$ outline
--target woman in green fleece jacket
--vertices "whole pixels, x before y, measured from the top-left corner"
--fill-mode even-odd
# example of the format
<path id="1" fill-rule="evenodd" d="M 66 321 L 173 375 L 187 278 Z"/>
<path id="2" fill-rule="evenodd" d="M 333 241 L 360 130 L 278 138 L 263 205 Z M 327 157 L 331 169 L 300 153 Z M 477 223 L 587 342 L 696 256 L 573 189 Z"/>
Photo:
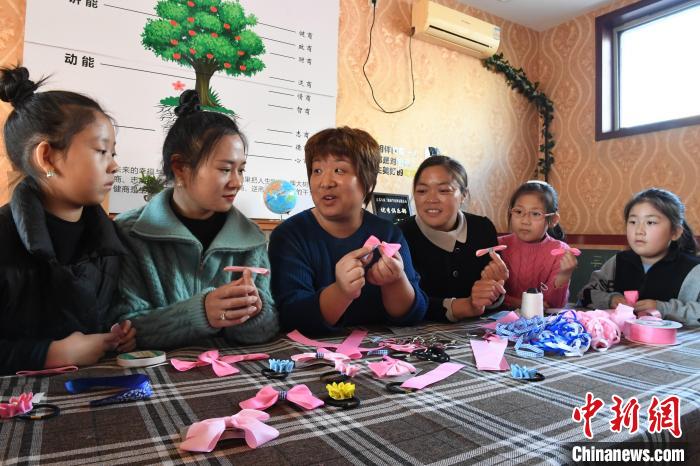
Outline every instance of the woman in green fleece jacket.
<path id="1" fill-rule="evenodd" d="M 200 111 L 198 93 L 190 90 L 183 93 L 175 112 L 178 117 L 166 136 L 163 149 L 163 169 L 167 179 L 175 182 L 175 186 L 158 194 L 145 206 L 120 215 L 116 219 L 124 243 L 131 253 L 123 261 L 119 286 L 120 300 L 112 310 L 112 321 L 129 318 L 137 330 L 137 347 L 142 348 L 169 348 L 187 345 L 222 332 L 230 343 L 251 344 L 267 341 L 278 334 L 278 318 L 269 290 L 269 276 L 253 275 L 247 270 L 241 273 L 224 272 L 225 266 L 269 267 L 265 237 L 259 228 L 231 205 L 242 184 L 246 159 L 244 139 L 233 119 L 219 113 Z"/>

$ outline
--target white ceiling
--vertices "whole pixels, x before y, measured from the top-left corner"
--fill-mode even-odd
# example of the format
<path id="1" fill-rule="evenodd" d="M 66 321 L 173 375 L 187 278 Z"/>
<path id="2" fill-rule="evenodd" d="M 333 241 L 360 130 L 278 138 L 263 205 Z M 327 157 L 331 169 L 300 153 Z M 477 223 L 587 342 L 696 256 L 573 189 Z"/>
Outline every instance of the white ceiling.
<path id="1" fill-rule="evenodd" d="M 575 17 L 602 6 L 612 3 L 613 0 L 458 0 L 462 3 L 511 21 L 539 31 L 543 31 Z"/>

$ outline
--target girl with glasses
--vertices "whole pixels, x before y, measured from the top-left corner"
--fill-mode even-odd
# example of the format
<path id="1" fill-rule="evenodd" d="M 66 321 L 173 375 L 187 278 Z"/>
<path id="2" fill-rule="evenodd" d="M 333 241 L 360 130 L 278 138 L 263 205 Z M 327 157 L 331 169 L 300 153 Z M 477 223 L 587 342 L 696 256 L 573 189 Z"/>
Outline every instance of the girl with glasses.
<path id="1" fill-rule="evenodd" d="M 546 307 L 563 308 L 568 301 L 570 280 L 577 263 L 575 256 L 569 250 L 569 246 L 562 241 L 564 233 L 559 224 L 560 217 L 558 211 L 558 195 L 552 186 L 542 181 L 532 180 L 523 184 L 515 191 L 510 200 L 508 215 L 509 225 L 512 233 L 498 239 L 500 244 L 508 246 L 501 254 L 510 272 L 506 285 L 507 294 L 503 304 L 510 309 L 520 307 L 522 293 L 531 287 L 542 290 Z M 567 250 L 563 255 L 553 256 L 550 251 L 561 248 Z"/>

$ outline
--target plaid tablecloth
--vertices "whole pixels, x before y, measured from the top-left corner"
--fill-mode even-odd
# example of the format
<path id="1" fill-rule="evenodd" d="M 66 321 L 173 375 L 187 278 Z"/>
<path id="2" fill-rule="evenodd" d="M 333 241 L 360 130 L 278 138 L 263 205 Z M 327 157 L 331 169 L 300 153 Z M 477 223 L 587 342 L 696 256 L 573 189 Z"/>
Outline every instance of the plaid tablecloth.
<path id="1" fill-rule="evenodd" d="M 279 403 L 267 410 L 272 417 L 267 423 L 280 431 L 279 438 L 253 450 L 241 439 L 223 440 L 211 454 L 196 454 L 178 450 L 182 429 L 200 420 L 238 413 L 238 402 L 253 396 L 263 386 L 271 383 L 281 390 L 303 382 L 319 397 L 326 391 L 318 375 L 329 369 L 297 370 L 285 381 L 269 381 L 260 374 L 267 361 L 239 362 L 240 374 L 219 378 L 207 366 L 180 373 L 168 364 L 144 369 L 121 369 L 112 360 L 68 374 L 45 377 L 0 377 L 0 400 L 25 391 L 45 392 L 47 402 L 61 406 L 61 415 L 44 421 L 0 420 L 0 465 L 26 464 L 307 464 L 569 464 L 572 443 L 585 441 L 582 424 L 572 421 L 572 409 L 584 404 L 586 391 L 607 403 L 593 420 L 594 442 L 637 442 L 666 444 L 673 439 L 669 433 L 648 434 L 646 409 L 652 397 L 680 396 L 683 436 L 679 441 L 687 443 L 686 464 L 700 464 L 700 330 L 681 330 L 677 346 L 655 347 L 624 343 L 606 352 L 590 352 L 579 358 L 552 356 L 530 361 L 516 357 L 511 344 L 506 353 L 509 362 L 535 367 L 547 377 L 543 382 L 529 383 L 513 380 L 508 372 L 483 372 L 476 369 L 467 335 L 478 323 L 455 325 L 429 325 L 415 328 L 413 335 L 432 336 L 463 343 L 462 347 L 449 350 L 452 360 L 467 365 L 460 372 L 426 389 L 406 395 L 388 393 L 384 382 L 371 378 L 367 368 L 354 379 L 362 405 L 349 411 L 327 406 L 311 411 L 294 408 L 290 403 Z M 88 401 L 105 397 L 105 391 L 73 395 L 67 393 L 63 383 L 71 378 L 127 374 L 142 373 L 149 375 L 155 392 L 151 400 L 91 408 Z M 612 394 L 627 400 L 634 396 L 640 403 L 640 431 L 635 435 L 610 432 Z M 265 352 L 278 359 L 309 349 L 284 338 L 269 344 L 242 348 L 220 348 L 222 354 Z M 193 360 L 206 346 L 171 351 L 167 356 Z M 422 361 L 413 363 L 427 372 L 437 363 Z M 395 336 L 387 329 L 380 329 L 369 336 Z"/>

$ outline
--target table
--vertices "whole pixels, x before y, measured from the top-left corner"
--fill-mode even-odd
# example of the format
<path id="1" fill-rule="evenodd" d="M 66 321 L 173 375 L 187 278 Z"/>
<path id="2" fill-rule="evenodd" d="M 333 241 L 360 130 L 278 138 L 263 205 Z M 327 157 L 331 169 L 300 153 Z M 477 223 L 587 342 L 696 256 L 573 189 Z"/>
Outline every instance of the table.
<path id="1" fill-rule="evenodd" d="M 646 430 L 646 412 L 651 396 L 680 395 L 683 435 L 680 441 L 687 444 L 686 464 L 700 464 L 700 329 L 680 330 L 678 346 L 655 347 L 624 343 L 604 352 L 589 352 L 579 359 L 552 355 L 535 361 L 516 358 L 511 344 L 505 354 L 509 362 L 535 367 L 547 377 L 543 382 L 518 382 L 505 372 L 478 372 L 466 335 L 484 322 L 460 324 L 431 324 L 414 328 L 414 334 L 464 342 L 462 347 L 449 350 L 452 360 L 467 366 L 454 375 L 419 392 L 406 395 L 388 393 L 383 382 L 370 378 L 367 368 L 354 379 L 362 405 L 349 411 L 325 406 L 308 412 L 282 401 L 267 410 L 272 417 L 267 423 L 280 431 L 279 438 L 252 450 L 240 438 L 221 442 L 211 454 L 196 454 L 177 450 L 183 428 L 203 419 L 236 414 L 239 402 L 253 396 L 262 386 L 271 383 L 282 390 L 303 382 L 318 396 L 325 392 L 318 375 L 325 370 L 297 370 L 285 381 L 270 381 L 259 374 L 266 360 L 237 363 L 240 374 L 219 378 L 207 366 L 180 373 L 168 364 L 145 369 L 121 369 L 111 360 L 73 373 L 43 377 L 0 377 L 0 400 L 27 390 L 46 393 L 48 402 L 61 406 L 61 415 L 44 421 L 0 420 L 0 464 L 280 464 L 569 464 L 572 442 L 584 442 L 583 425 L 572 420 L 572 409 L 583 405 L 587 391 L 606 402 L 592 423 L 595 442 L 637 442 L 666 444 L 674 438 L 666 431 L 650 435 Z M 90 409 L 88 401 L 105 397 L 105 391 L 68 395 L 63 383 L 71 378 L 125 374 L 146 373 L 151 379 L 155 395 L 149 400 Z M 635 395 L 640 403 L 640 432 L 634 435 L 609 431 L 613 393 L 626 400 Z M 277 359 L 310 350 L 283 337 L 269 344 L 239 348 L 221 348 L 221 354 L 266 352 Z M 169 357 L 194 360 L 211 342 L 201 346 L 170 351 Z M 374 329 L 369 336 L 393 336 L 389 329 Z M 414 362 L 425 371 L 437 366 L 431 361 Z"/>

